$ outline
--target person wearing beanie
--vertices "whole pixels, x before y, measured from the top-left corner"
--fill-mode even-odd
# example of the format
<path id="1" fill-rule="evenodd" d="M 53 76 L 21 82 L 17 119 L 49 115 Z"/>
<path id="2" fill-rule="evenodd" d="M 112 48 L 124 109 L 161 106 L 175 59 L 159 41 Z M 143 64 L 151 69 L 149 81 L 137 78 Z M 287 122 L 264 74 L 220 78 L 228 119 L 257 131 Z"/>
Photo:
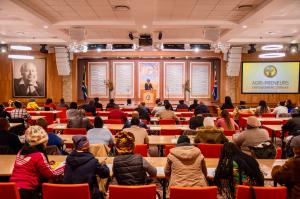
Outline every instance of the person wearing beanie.
<path id="1" fill-rule="evenodd" d="M 0 118 L 0 154 L 17 154 L 18 152 L 22 147 L 23 146 L 18 137 L 18 136 L 10 132 L 9 131 L 10 124 L 9 124 L 8 120 L 4 118 Z"/>
<path id="2" fill-rule="evenodd" d="M 21 199 L 41 199 L 41 194 L 39 191 L 41 187 L 41 181 L 49 180 L 54 178 L 62 174 L 64 170 L 64 167 L 59 167 L 55 170 L 51 169 L 49 163 L 48 158 L 45 152 L 45 147 L 47 144 L 48 139 L 48 135 L 42 127 L 38 126 L 30 126 L 25 132 L 25 144 L 23 148 L 17 154 L 12 174 L 10 180 L 11 182 L 15 182 L 20 193 Z"/>
<path id="3" fill-rule="evenodd" d="M 191 145 L 189 137 L 185 135 L 182 135 L 178 138 L 176 147 L 171 149 L 169 154 L 167 157 L 167 161 L 166 165 L 164 169 L 165 175 L 169 180 L 169 187 L 173 186 L 188 187 L 199 187 L 208 186 L 206 179 L 207 175 L 207 170 L 204 158 L 199 148 Z"/>
<path id="4" fill-rule="evenodd" d="M 258 127 L 261 127 L 261 124 L 259 120 L 255 116 L 251 116 L 247 118 L 247 129 L 244 131 L 240 133 L 233 136 L 233 142 L 238 145 L 237 146 L 241 147 L 242 151 L 249 154 L 250 150 L 249 147 L 253 147 L 258 145 L 264 142 L 269 140 L 269 134 L 267 130 Z"/>
<path id="5" fill-rule="evenodd" d="M 102 199 L 104 198 L 103 194 L 99 190 L 98 184 L 96 176 L 98 176 L 101 178 L 108 178 L 110 173 L 109 169 L 104 161 L 100 164 L 94 155 L 89 152 L 89 148 L 90 144 L 86 136 L 80 135 L 76 135 L 72 137 L 72 139 L 74 145 L 74 149 L 67 158 L 66 161 L 63 183 L 67 184 L 71 184 L 88 183 L 90 189 L 91 199 Z"/>
<path id="6" fill-rule="evenodd" d="M 296 199 L 300 198 L 300 173 L 299 169 L 300 165 L 300 137 L 299 135 L 292 138 L 290 146 L 291 146 L 294 153 L 294 157 L 288 159 L 282 166 L 278 165 L 273 167 L 271 174 L 273 179 L 280 184 L 286 186 L 288 189 L 288 198 L 291 199 Z"/>
<path id="7" fill-rule="evenodd" d="M 115 142 L 117 154 L 113 161 L 113 167 L 112 169 L 117 182 L 120 185 L 141 185 L 147 184 L 151 181 L 147 176 L 148 172 L 148 175 L 153 178 L 157 176 L 157 171 L 155 167 L 154 167 L 139 154 L 135 154 L 133 153 L 135 145 L 135 136 L 130 132 L 122 131 L 117 133 L 115 137 Z"/>

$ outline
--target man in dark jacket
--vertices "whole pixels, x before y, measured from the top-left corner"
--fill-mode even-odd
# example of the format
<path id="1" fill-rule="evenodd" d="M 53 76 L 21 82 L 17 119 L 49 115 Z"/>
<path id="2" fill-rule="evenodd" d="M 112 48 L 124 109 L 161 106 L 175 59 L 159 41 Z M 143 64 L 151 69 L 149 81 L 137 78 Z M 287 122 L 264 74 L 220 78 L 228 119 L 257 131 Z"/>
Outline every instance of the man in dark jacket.
<path id="1" fill-rule="evenodd" d="M 96 176 L 97 174 L 101 178 L 105 178 L 109 177 L 110 172 L 108 167 L 106 166 L 105 162 L 99 163 L 97 159 L 90 153 L 88 151 L 89 147 L 89 143 L 86 136 L 80 135 L 76 135 L 72 137 L 75 148 L 67 158 L 66 160 L 66 164 L 64 172 L 64 177 L 63 182 L 67 184 L 71 184 L 88 183 L 90 189 L 91 199 L 100 199 L 104 198 L 102 193 L 100 193 Z"/>
<path id="2" fill-rule="evenodd" d="M 121 185 L 139 185 L 148 184 L 150 180 L 147 176 L 147 172 L 150 177 L 156 177 L 157 171 L 155 167 L 154 167 L 141 156 L 142 155 L 133 154 L 135 143 L 135 138 L 133 134 L 129 132 L 122 131 L 118 133 L 115 137 L 116 147 L 117 151 L 117 155 L 114 159 L 113 164 L 113 172 L 118 184 Z"/>
<path id="3" fill-rule="evenodd" d="M 282 131 L 284 132 L 288 131 L 289 135 L 294 135 L 292 136 L 300 135 L 300 132 L 298 132 L 300 129 L 300 111 L 299 109 L 295 109 L 291 112 L 292 118 L 293 119 L 288 120 L 288 122 L 282 126 Z"/>
<path id="4" fill-rule="evenodd" d="M 8 130 L 10 126 L 8 120 L 3 118 L 0 118 L 0 154 L 17 154 L 18 152 L 22 147 L 23 146 L 20 141 L 17 135 L 14 134 L 9 132 Z"/>

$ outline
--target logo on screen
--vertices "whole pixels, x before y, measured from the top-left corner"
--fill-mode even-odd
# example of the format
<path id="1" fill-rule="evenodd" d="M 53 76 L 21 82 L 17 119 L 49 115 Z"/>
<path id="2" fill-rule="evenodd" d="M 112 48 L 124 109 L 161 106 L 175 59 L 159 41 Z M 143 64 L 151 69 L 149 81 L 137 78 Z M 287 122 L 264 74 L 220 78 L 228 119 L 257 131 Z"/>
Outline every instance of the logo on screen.
<path id="1" fill-rule="evenodd" d="M 264 68 L 264 73 L 266 77 L 271 78 L 272 78 L 277 75 L 277 70 L 275 66 L 273 65 L 269 65 Z"/>

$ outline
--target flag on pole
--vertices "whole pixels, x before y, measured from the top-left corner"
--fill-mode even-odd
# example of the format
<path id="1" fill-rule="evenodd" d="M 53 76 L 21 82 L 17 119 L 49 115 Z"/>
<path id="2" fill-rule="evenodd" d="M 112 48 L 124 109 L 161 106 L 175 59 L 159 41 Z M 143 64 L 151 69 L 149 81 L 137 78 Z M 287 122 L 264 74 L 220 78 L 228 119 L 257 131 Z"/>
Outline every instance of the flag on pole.
<path id="1" fill-rule="evenodd" d="M 83 75 L 82 80 L 82 86 L 81 87 L 83 95 L 84 101 L 86 101 L 88 96 L 87 92 L 86 81 L 86 66 L 84 65 Z"/>
<path id="2" fill-rule="evenodd" d="M 218 99 L 218 87 L 217 74 L 216 65 L 214 61 L 213 79 L 214 78 L 212 85 L 212 95 L 215 101 Z"/>

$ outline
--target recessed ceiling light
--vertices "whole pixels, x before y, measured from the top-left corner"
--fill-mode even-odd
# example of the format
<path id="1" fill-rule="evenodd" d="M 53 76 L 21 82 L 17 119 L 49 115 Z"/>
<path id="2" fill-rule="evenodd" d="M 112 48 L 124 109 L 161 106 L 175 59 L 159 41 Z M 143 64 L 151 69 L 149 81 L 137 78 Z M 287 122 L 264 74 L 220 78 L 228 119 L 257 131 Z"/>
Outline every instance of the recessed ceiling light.
<path id="1" fill-rule="evenodd" d="M 22 32 L 16 32 L 16 34 L 20 35 L 24 35 L 26 33 Z"/>
<path id="2" fill-rule="evenodd" d="M 267 53 L 261 54 L 260 53 L 259 58 L 274 58 L 285 57 L 286 55 L 286 54 L 282 52 L 280 53 Z"/>
<path id="3" fill-rule="evenodd" d="M 21 50 L 25 51 L 27 50 L 31 50 L 33 49 L 29 46 L 14 45 L 11 45 L 10 48 L 14 50 Z"/>
<path id="4" fill-rule="evenodd" d="M 198 48 L 197 46 L 195 49 L 194 47 L 194 52 L 198 53 L 200 50 L 199 46 Z"/>
<path id="5" fill-rule="evenodd" d="M 272 35 L 278 34 L 277 33 L 272 31 L 268 31 L 267 34 Z"/>
<path id="6" fill-rule="evenodd" d="M 130 7 L 125 5 L 115 5 L 114 7 L 113 5 L 113 10 L 116 11 L 129 11 L 130 9 Z"/>
<path id="7" fill-rule="evenodd" d="M 246 25 L 241 26 L 245 29 L 249 26 Z"/>
<path id="8" fill-rule="evenodd" d="M 97 52 L 101 52 L 101 48 L 97 48 L 96 50 Z"/>
<path id="9" fill-rule="evenodd" d="M 35 58 L 33 56 L 23 55 L 14 55 L 10 54 L 9 56 L 8 54 L 8 58 L 15 59 L 30 59 L 30 60 Z"/>
<path id="10" fill-rule="evenodd" d="M 48 29 L 48 26 L 46 25 L 43 26 L 44 29 Z"/>
<path id="11" fill-rule="evenodd" d="M 1 41 L 1 44 L 5 44 L 5 41 Z"/>
<path id="12" fill-rule="evenodd" d="M 239 5 L 237 8 L 237 10 L 242 11 L 247 11 L 251 10 L 254 6 L 249 4 L 245 4 L 243 5 Z"/>
<path id="13" fill-rule="evenodd" d="M 142 25 L 142 28 L 145 29 L 147 28 L 147 25 Z"/>
<path id="14" fill-rule="evenodd" d="M 272 50 L 278 50 L 283 49 L 283 45 L 279 44 L 274 44 L 270 45 L 265 45 L 261 47 L 261 50 L 271 51 Z"/>

